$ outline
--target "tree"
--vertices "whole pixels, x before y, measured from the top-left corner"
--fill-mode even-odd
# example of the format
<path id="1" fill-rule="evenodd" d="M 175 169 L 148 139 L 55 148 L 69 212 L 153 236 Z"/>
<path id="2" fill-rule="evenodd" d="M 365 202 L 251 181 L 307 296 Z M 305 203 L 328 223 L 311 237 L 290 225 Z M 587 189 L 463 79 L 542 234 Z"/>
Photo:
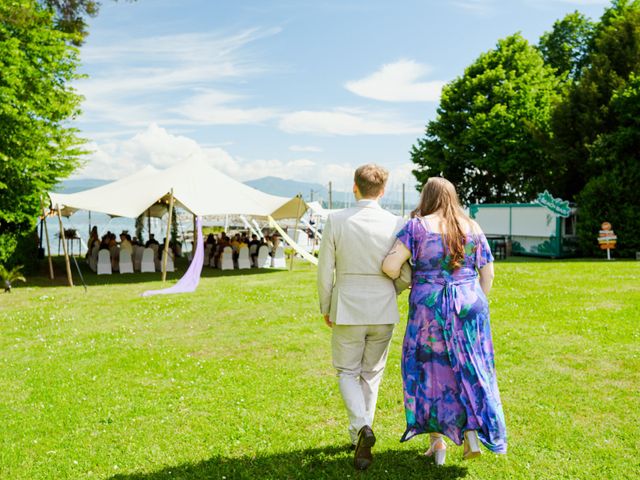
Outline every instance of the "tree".
<path id="1" fill-rule="evenodd" d="M 640 218 L 637 211 L 640 204 L 640 121 L 640 76 L 632 75 L 629 79 L 627 86 L 614 94 L 611 101 L 609 110 L 616 120 L 617 126 L 613 131 L 598 137 L 591 150 L 591 162 L 602 167 L 601 173 L 589 179 L 585 187 L 578 196 L 579 213 L 578 232 L 581 250 L 586 253 L 596 253 L 597 249 L 596 237 L 602 221 L 611 222 L 618 237 L 618 248 L 621 255 L 631 256 L 640 250 Z"/>
<path id="2" fill-rule="evenodd" d="M 70 36 L 55 28 L 52 14 L 32 0 L 13 0 L 0 3 L 0 262 L 21 263 L 27 260 L 14 253 L 20 241 L 35 248 L 35 241 L 31 241 L 40 209 L 40 197 L 75 169 L 79 164 L 82 142 L 76 135 L 76 130 L 68 126 L 68 122 L 78 115 L 81 98 L 70 85 L 71 81 L 78 78 L 76 71 L 79 62 L 77 49 L 69 45 Z"/>
<path id="3" fill-rule="evenodd" d="M 39 0 L 39 3 L 51 9 L 55 14 L 55 24 L 56 28 L 70 35 L 70 39 L 74 45 L 78 46 L 82 44 L 84 39 L 88 34 L 86 17 L 92 17 L 97 16 L 101 2 L 93 0 Z"/>
<path id="4" fill-rule="evenodd" d="M 613 131 L 617 126 L 616 115 L 611 112 L 610 103 L 613 93 L 624 88 L 631 74 L 640 68 L 640 1 L 618 0 L 607 10 L 596 27 L 591 47 L 579 76 L 558 105 L 553 114 L 552 125 L 554 137 L 554 153 L 557 163 L 564 166 L 559 186 L 559 195 L 567 199 L 574 199 L 591 178 L 599 176 L 606 166 L 591 160 L 591 149 L 598 136 Z"/>
<path id="5" fill-rule="evenodd" d="M 555 22 L 551 31 L 544 34 L 541 38 L 538 47 L 546 64 L 554 68 L 558 76 L 569 81 L 574 80 L 578 77 L 586 63 L 588 54 L 592 41 L 595 28 L 595 24 L 582 14 L 576 11 Z"/>
<path id="6" fill-rule="evenodd" d="M 528 201 L 545 189 L 555 193 L 553 181 L 555 168 L 547 152 L 549 138 L 551 107 L 558 97 L 558 80 L 552 68 L 546 65 L 538 50 L 532 46 L 518 33 L 499 41 L 495 49 L 483 54 L 459 77 L 444 87 L 436 119 L 427 124 L 426 135 L 411 149 L 411 159 L 418 166 L 413 172 L 421 186 L 430 176 L 442 175 L 455 183 L 463 202 L 505 202 Z"/>
<path id="7" fill-rule="evenodd" d="M 56 28 L 65 33 L 69 34 L 71 43 L 77 46 L 81 45 L 88 34 L 87 18 L 94 17 L 99 13 L 101 2 L 97 0 L 37 0 L 39 4 L 50 9 L 54 14 Z M 127 0 L 131 2 L 136 0 Z"/>

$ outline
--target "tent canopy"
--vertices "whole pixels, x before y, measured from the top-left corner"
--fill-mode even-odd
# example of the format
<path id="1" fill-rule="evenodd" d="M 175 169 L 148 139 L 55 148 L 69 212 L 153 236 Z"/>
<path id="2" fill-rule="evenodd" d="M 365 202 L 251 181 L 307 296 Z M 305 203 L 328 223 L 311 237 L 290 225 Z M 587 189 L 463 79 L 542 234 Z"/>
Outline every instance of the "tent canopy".
<path id="1" fill-rule="evenodd" d="M 336 212 L 343 209 L 327 209 L 323 208 L 321 204 L 317 201 L 313 201 L 306 204 L 313 214 L 318 216 L 323 219 L 326 219 L 331 213 Z"/>
<path id="2" fill-rule="evenodd" d="M 290 198 L 271 195 L 252 188 L 220 172 L 199 159 L 191 159 L 164 170 L 157 170 L 152 167 L 147 167 L 132 175 L 97 188 L 71 194 L 49 193 L 53 208 L 60 208 L 62 215 L 68 216 L 79 210 L 87 210 L 105 213 L 114 216 L 134 218 L 148 211 L 152 216 L 162 216 L 166 211 L 166 207 L 156 208 L 160 205 L 169 203 L 170 194 L 172 190 L 176 205 L 198 216 L 213 215 L 243 215 L 265 218 L 269 216 L 275 219 L 298 218 L 306 212 L 307 206 L 303 199 L 299 197 Z"/>

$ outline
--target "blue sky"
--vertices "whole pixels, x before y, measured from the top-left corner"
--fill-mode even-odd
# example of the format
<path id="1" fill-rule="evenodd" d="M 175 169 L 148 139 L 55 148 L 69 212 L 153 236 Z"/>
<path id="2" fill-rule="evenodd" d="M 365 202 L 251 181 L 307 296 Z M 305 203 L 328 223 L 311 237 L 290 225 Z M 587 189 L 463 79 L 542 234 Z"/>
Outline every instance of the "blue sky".
<path id="1" fill-rule="evenodd" d="M 391 170 L 390 190 L 399 191 L 401 182 L 413 188 L 409 150 L 436 111 L 441 86 L 458 76 L 479 54 L 494 47 L 498 39 L 519 31 L 532 43 L 558 19 L 577 9 L 596 20 L 609 2 L 605 0 L 436 0 L 409 1 L 345 0 L 292 1 L 137 0 L 133 3 L 104 1 L 100 15 L 90 21 L 90 36 L 81 51 L 82 71 L 89 77 L 76 83 L 78 91 L 85 96 L 82 115 L 76 123 L 93 149 L 86 166 L 74 177 L 116 179 L 150 164 L 163 169 L 189 156 L 200 156 L 224 172 L 242 181 L 269 175 L 322 183 L 332 180 L 337 190 L 349 189 L 353 167 L 366 162 L 380 163 Z"/>

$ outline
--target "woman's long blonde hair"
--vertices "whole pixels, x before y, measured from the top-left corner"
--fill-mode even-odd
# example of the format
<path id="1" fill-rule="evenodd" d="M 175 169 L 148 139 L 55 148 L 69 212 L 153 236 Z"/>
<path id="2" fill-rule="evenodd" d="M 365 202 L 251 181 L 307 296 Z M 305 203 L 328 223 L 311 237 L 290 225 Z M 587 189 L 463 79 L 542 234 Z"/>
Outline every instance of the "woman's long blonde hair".
<path id="1" fill-rule="evenodd" d="M 462 266 L 465 253 L 466 235 L 461 226 L 470 224 L 470 220 L 461 207 L 459 199 L 453 184 L 444 178 L 440 177 L 430 177 L 423 188 L 418 206 L 411 214 L 422 217 L 438 212 L 442 216 L 444 229 L 441 227 L 443 243 L 445 247 L 445 256 L 448 252 L 450 256 L 449 266 L 454 270 Z"/>

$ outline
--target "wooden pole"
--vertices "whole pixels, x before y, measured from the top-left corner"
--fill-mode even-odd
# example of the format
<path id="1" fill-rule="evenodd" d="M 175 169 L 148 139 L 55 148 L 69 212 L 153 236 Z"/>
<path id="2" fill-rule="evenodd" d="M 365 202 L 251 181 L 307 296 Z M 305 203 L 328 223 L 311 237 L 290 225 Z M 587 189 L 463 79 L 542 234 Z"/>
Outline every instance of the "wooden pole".
<path id="1" fill-rule="evenodd" d="M 150 240 L 151 230 L 151 222 L 150 207 L 147 211 L 148 227 L 148 240 Z"/>
<path id="2" fill-rule="evenodd" d="M 168 220 L 167 229 L 164 248 L 162 260 L 162 281 L 165 282 L 166 280 L 166 270 L 168 255 L 170 232 L 172 220 L 173 210 L 173 200 L 174 202 L 173 194 L 173 190 L 172 188 L 170 194 L 169 209 L 169 213 Z"/>
<path id="3" fill-rule="evenodd" d="M 65 257 L 65 262 L 68 282 L 70 287 L 74 287 L 73 282 L 72 275 L 69 258 L 67 250 L 66 241 L 60 210 L 58 205 L 56 205 L 57 215 L 59 220 L 60 232 L 60 237 L 62 241 L 62 244 Z"/>
<path id="4" fill-rule="evenodd" d="M 193 233 L 192 252 L 192 258 L 195 253 L 197 239 L 196 234 L 197 236 L 197 229 L 196 216 L 197 215 L 193 214 Z"/>
<path id="5" fill-rule="evenodd" d="M 302 194 L 298 194 L 298 207 L 295 226 L 293 238 L 294 242 L 298 243 L 298 231 L 299 221 L 301 214 L 301 209 L 303 200 L 302 200 Z M 292 249 L 290 263 L 289 270 L 292 271 L 294 262 L 295 255 L 295 251 L 292 246 Z"/>
<path id="6" fill-rule="evenodd" d="M 42 213 L 43 211 L 43 218 L 44 228 L 46 239 L 48 256 L 48 260 L 50 279 L 53 280 L 54 278 L 54 273 L 51 254 L 50 240 L 49 239 L 47 223 L 46 221 L 47 217 L 42 196 L 40 198 Z"/>
<path id="7" fill-rule="evenodd" d="M 333 208 L 332 199 L 332 183 L 330 180 L 329 184 L 328 193 L 329 196 L 328 207 L 330 210 Z"/>

